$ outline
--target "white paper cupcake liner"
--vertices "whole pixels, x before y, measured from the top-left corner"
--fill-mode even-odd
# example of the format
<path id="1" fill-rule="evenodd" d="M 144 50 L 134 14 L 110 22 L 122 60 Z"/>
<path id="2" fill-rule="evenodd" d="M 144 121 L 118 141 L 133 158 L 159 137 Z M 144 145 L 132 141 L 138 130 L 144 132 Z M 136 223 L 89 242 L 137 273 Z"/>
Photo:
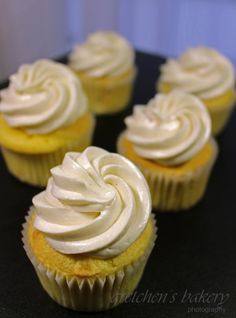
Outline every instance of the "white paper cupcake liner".
<path id="1" fill-rule="evenodd" d="M 136 78 L 137 72 L 137 68 L 134 68 L 131 74 L 125 78 L 118 78 L 116 79 L 111 77 L 110 81 L 103 82 L 103 81 L 100 82 L 93 78 L 84 78 L 79 76 L 85 92 L 86 92 L 88 98 L 90 109 L 93 113 L 98 114 L 110 114 L 119 112 L 123 110 L 128 104 L 133 93 L 134 83 Z"/>
<path id="2" fill-rule="evenodd" d="M 210 107 L 206 106 L 208 110 L 211 117 L 212 125 L 212 132 L 215 136 L 221 133 L 227 124 L 231 116 L 235 106 L 235 101 L 232 103 L 227 105 L 227 106 L 215 108 L 216 107 Z"/>
<path id="3" fill-rule="evenodd" d="M 208 165 L 200 168 L 191 173 L 187 174 L 184 176 L 177 178 L 172 178 L 161 173 L 157 174 L 147 171 L 142 171 L 149 185 L 150 191 L 152 196 L 153 208 L 157 209 L 161 212 L 168 211 L 176 211 L 188 209 L 198 202 L 203 196 L 205 192 L 209 177 L 212 165 L 208 164 Z"/>
<path id="4" fill-rule="evenodd" d="M 216 141 L 212 138 L 210 141 L 214 149 L 212 157 L 208 162 L 191 171 L 189 171 L 178 176 L 173 174 L 167 173 L 160 171 L 149 170 L 141 165 L 140 163 L 133 160 L 134 164 L 139 168 L 145 177 L 149 186 L 152 198 L 152 207 L 160 212 L 175 212 L 188 209 L 198 202 L 203 196 L 205 192 L 211 171 L 215 162 L 218 152 L 218 147 Z M 118 152 L 124 156 L 128 156 L 122 144 L 122 141 L 125 135 L 121 134 L 118 141 Z M 128 157 L 131 161 L 133 159 Z"/>
<path id="5" fill-rule="evenodd" d="M 70 309 L 89 312 L 106 310 L 115 306 L 121 303 L 134 291 L 143 273 L 146 263 L 155 243 L 157 229 L 155 225 L 155 220 L 153 216 L 152 217 L 153 234 L 147 249 L 143 255 L 137 260 L 131 264 L 109 275 L 91 278 L 71 277 L 67 277 L 55 271 L 47 269 L 37 258 L 31 248 L 27 238 L 28 226 L 29 219 L 32 213 L 32 208 L 26 218 L 26 223 L 23 224 L 22 239 L 24 244 L 24 248 L 30 260 L 34 267 L 38 277 L 43 287 L 48 294 L 53 299 L 59 304 Z"/>

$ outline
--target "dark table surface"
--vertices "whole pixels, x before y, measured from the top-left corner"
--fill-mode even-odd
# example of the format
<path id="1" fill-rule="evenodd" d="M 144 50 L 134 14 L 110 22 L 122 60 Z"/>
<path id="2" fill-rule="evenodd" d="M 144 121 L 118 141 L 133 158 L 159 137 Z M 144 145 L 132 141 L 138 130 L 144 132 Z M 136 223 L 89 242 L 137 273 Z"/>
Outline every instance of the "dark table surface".
<path id="1" fill-rule="evenodd" d="M 21 183 L 9 174 L 0 156 L 0 201 L 1 207 L 0 240 L 0 318 L 57 317 L 84 317 L 88 316 L 105 317 L 164 317 L 168 318 L 201 317 L 219 317 L 236 318 L 236 190 L 236 148 L 235 144 L 236 128 L 236 111 L 228 126 L 218 139 L 220 147 L 220 153 L 212 174 L 206 194 L 202 201 L 191 210 L 175 214 L 157 214 L 157 222 L 159 229 L 157 243 L 150 258 L 141 282 L 132 298 L 128 299 L 126 303 L 106 312 L 94 314 L 89 314 L 74 312 L 59 306 L 44 292 L 23 249 L 21 239 L 21 227 L 33 196 L 41 190 Z M 132 105 L 139 103 L 145 103 L 155 94 L 155 82 L 159 73 L 159 67 L 165 59 L 159 57 L 142 53 L 137 53 L 137 63 L 139 70 L 133 98 L 127 110 L 118 115 L 98 118 L 93 144 L 115 152 L 116 139 L 119 133 L 124 127 L 123 118 L 132 111 Z"/>

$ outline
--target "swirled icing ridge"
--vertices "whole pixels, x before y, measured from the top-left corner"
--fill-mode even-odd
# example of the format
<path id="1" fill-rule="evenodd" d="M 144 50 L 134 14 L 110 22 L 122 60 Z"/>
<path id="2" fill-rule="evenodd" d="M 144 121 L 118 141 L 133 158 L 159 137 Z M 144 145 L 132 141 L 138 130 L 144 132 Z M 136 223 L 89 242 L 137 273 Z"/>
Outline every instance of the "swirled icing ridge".
<path id="1" fill-rule="evenodd" d="M 157 94 L 154 98 L 150 100 L 147 106 L 141 105 L 135 106 L 133 115 L 126 118 L 125 122 L 127 126 L 126 137 L 133 143 L 136 153 L 142 157 L 153 160 L 163 165 L 171 166 L 181 164 L 191 159 L 202 149 L 209 139 L 211 131 L 211 123 L 209 115 L 206 109 L 200 100 L 192 95 L 187 94 L 176 91 L 166 95 L 162 94 Z"/>
<path id="2" fill-rule="evenodd" d="M 100 77 L 109 75 L 116 76 L 125 72 L 129 70 L 133 66 L 134 62 L 134 51 L 128 41 L 114 32 L 107 32 L 97 32 L 89 36 L 86 42 L 82 44 L 75 47 L 72 52 L 70 56 L 70 64 L 72 68 L 78 71 L 86 72 L 86 74 L 92 77 Z"/>
<path id="3" fill-rule="evenodd" d="M 230 61 L 217 51 L 213 49 L 203 47 L 189 48 L 179 59 L 169 59 L 161 68 L 161 74 L 160 81 L 170 84 L 171 88 L 194 94 L 203 99 L 210 99 L 222 95 L 227 91 L 234 88 L 235 76 L 234 68 Z"/>
<path id="4" fill-rule="evenodd" d="M 30 65 L 22 65 L 17 73 L 11 76 L 9 87 L 1 92 L 0 112 L 2 112 L 7 123 L 12 127 L 17 127 L 22 128 L 30 134 L 46 134 L 70 124 L 77 120 L 87 109 L 87 101 L 81 86 L 80 82 L 70 69 L 62 64 L 47 60 L 40 60 Z"/>
<path id="5" fill-rule="evenodd" d="M 119 254 L 130 246 L 139 236 L 143 231 L 148 221 L 151 208 L 149 189 L 143 176 L 137 168 L 127 159 L 117 154 L 113 154 L 96 147 L 89 147 L 82 153 L 67 153 L 62 164 L 52 169 L 52 177 L 49 181 L 46 190 L 42 192 L 33 198 L 33 203 L 36 208 L 37 214 L 34 225 L 39 230 L 44 233 L 50 245 L 60 252 L 67 254 L 75 254 L 88 253 L 97 257 L 108 258 Z"/>

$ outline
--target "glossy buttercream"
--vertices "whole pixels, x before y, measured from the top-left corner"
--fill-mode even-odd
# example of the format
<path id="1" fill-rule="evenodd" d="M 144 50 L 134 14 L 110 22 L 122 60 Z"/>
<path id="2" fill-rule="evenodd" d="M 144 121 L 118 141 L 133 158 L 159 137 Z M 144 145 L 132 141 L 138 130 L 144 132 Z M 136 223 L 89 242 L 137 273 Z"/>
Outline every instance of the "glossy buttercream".
<path id="1" fill-rule="evenodd" d="M 101 258 L 108 258 L 118 255 L 128 248 L 142 233 L 149 219 L 151 206 L 149 189 L 143 176 L 137 168 L 127 159 L 117 154 L 110 153 L 97 147 L 89 147 L 82 153 L 67 153 L 62 164 L 52 169 L 52 176 L 49 180 L 46 190 L 42 192 L 33 198 L 33 203 L 36 209 L 36 218 L 34 224 L 36 228 L 44 233 L 49 244 L 59 252 L 67 254 L 87 254 Z"/>
<path id="2" fill-rule="evenodd" d="M 177 89 L 185 92 L 194 94 L 203 99 L 210 99 L 221 95 L 230 89 L 234 89 L 235 77 L 234 68 L 230 61 L 217 51 L 216 50 L 204 47 L 189 48 L 179 59 L 169 59 L 161 68 L 161 74 L 160 81 L 169 84 L 172 89 Z"/>
<path id="3" fill-rule="evenodd" d="M 69 125 L 74 122 L 87 111 L 87 100 L 81 87 L 80 82 L 70 69 L 62 64 L 47 60 L 40 60 L 32 64 L 27 64 L 20 67 L 18 72 L 10 77 L 10 83 L 8 88 L 1 91 L 1 95 L 0 110 L 3 114 L 5 119 L 9 126 L 21 128 L 30 134 L 46 134 Z"/>
<path id="4" fill-rule="evenodd" d="M 133 49 L 126 39 L 115 33 L 106 31 L 107 32 L 97 32 L 89 36 L 86 42 L 80 45 L 77 45 L 73 50 L 70 56 L 70 64 L 72 68 L 78 71 L 85 72 L 88 76 L 92 77 L 113 76 L 117 76 L 127 71 L 133 67 L 134 61 L 134 51 Z"/>
<path id="5" fill-rule="evenodd" d="M 125 119 L 126 127 L 127 125 L 126 135 L 127 139 L 131 141 L 137 154 L 141 157 L 155 161 L 160 164 L 170 166 L 178 165 L 190 160 L 202 149 L 208 141 L 211 133 L 211 121 L 208 112 L 200 100 L 192 95 L 174 91 L 169 94 L 158 94 L 145 105 L 138 105 L 134 107 L 133 114 Z"/>

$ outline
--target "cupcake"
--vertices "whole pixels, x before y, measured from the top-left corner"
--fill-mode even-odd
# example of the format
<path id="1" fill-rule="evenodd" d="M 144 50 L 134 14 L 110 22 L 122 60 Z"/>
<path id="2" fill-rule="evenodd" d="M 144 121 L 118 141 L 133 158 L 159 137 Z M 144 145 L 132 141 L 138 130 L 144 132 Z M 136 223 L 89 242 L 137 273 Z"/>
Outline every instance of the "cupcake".
<path id="1" fill-rule="evenodd" d="M 152 197 L 153 207 L 161 211 L 175 211 L 189 208 L 198 202 L 202 197 L 205 191 L 209 176 L 217 156 L 217 144 L 211 136 L 211 121 L 208 112 L 200 100 L 196 96 L 176 91 L 166 94 L 157 94 L 146 106 L 142 105 L 135 106 L 132 116 L 127 117 L 125 121 L 127 128 L 120 136 L 118 140 L 118 152 L 133 161 L 140 169 L 143 173 L 149 185 Z"/>
<path id="2" fill-rule="evenodd" d="M 213 49 L 203 47 L 189 48 L 179 59 L 169 59 L 161 68 L 161 75 L 157 83 L 157 90 L 162 93 L 167 93 L 173 90 L 180 90 L 184 92 L 193 94 L 201 99 L 203 103 L 207 108 L 210 114 L 212 121 L 212 131 L 214 135 L 219 134 L 226 125 L 235 104 L 235 75 L 234 68 L 228 59 Z"/>
<path id="3" fill-rule="evenodd" d="M 24 247 L 42 285 L 51 298 L 64 307 L 82 311 L 96 311 L 105 310 L 117 305 L 133 292 L 141 277 L 150 253 L 154 244 L 156 230 L 154 220 L 150 215 L 151 201 L 148 186 L 141 172 L 127 159 L 117 154 L 113 154 L 96 147 L 89 147 L 82 153 L 70 152 L 66 154 L 62 164 L 52 169 L 52 176 L 48 182 L 46 190 L 35 196 L 23 230 L 23 237 Z"/>
<path id="4" fill-rule="evenodd" d="M 69 65 L 79 77 L 84 89 L 87 94 L 91 110 L 97 114 L 104 114 L 117 112 L 123 110 L 130 100 L 136 73 L 136 69 L 134 63 L 135 54 L 133 49 L 126 39 L 113 32 L 96 32 L 88 37 L 85 43 L 82 44 L 75 47 L 69 57 Z"/>
<path id="5" fill-rule="evenodd" d="M 68 67 L 58 63 L 48 60 L 40 60 L 35 63 L 30 65 L 23 65 L 16 74 L 10 77 L 10 83 L 8 88 L 0 92 L 0 143 L 5 161 L 10 172 L 21 181 L 38 186 L 46 186 L 50 174 L 50 169 L 61 162 L 64 156 L 67 151 L 81 151 L 91 144 L 91 140 L 94 127 L 94 119 L 87 107 L 87 101 L 78 79 Z"/>

